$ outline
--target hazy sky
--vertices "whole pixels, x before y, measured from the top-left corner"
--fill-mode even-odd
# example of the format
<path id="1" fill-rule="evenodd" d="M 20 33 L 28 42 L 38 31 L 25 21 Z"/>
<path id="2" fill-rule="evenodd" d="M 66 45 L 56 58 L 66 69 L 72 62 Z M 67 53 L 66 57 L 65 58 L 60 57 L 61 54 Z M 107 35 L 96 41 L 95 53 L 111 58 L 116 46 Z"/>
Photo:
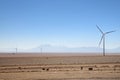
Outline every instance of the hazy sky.
<path id="1" fill-rule="evenodd" d="M 46 44 L 61 46 L 76 47 L 97 47 L 101 36 L 101 34 L 96 27 L 96 24 L 101 27 L 102 30 L 105 31 L 118 30 L 115 32 L 107 35 L 106 38 L 106 44 L 107 48 L 113 48 L 120 47 L 120 0 L 0 0 L 0 48 L 12 48 L 16 47 L 25 49 L 37 47 L 41 45 Z"/>

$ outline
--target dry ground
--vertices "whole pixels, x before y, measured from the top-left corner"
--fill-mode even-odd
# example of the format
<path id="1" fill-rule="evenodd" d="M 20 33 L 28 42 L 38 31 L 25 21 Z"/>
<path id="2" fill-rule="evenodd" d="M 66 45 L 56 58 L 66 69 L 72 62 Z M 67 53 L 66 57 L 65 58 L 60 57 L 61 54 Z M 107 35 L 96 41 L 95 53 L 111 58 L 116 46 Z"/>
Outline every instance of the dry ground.
<path id="1" fill-rule="evenodd" d="M 16 55 L 10 54 L 0 54 L 0 80 L 120 80 L 120 55 L 114 56 L 116 55 L 102 56 L 99 55 L 95 56 L 83 56 L 78 55 L 66 56 L 67 55 L 61 56 L 51 55 L 47 55 L 35 54 L 37 55 L 29 54 L 14 54 Z"/>

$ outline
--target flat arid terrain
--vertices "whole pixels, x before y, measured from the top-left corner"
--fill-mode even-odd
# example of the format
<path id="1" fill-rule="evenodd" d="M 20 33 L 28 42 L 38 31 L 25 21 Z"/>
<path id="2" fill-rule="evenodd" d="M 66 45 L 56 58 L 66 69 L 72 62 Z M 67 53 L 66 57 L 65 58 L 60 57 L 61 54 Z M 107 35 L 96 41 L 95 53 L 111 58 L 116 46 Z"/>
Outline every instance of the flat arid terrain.
<path id="1" fill-rule="evenodd" d="M 70 55 L 66 54 L 36 54 L 30 53 L 32 54 L 24 53 L 13 54 L 9 53 L 1 53 L 0 56 L 0 80 L 120 80 L 120 55 L 108 55 L 104 56 L 98 55 L 91 55 L 69 54 Z"/>

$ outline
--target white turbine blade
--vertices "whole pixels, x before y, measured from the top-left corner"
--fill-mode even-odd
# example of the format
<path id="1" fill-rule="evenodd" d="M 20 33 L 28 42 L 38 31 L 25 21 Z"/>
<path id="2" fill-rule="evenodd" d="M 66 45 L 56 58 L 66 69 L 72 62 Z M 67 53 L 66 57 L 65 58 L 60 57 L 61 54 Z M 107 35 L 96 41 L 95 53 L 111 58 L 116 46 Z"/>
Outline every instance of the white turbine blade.
<path id="1" fill-rule="evenodd" d="M 104 34 L 102 30 L 96 25 L 96 26 L 102 34 Z"/>
<path id="2" fill-rule="evenodd" d="M 115 29 L 114 31 L 110 31 L 105 33 L 105 34 L 109 34 L 110 33 L 115 32 Z"/>
<path id="3" fill-rule="evenodd" d="M 100 40 L 99 45 L 99 47 L 103 39 L 104 35 L 103 34 Z"/>

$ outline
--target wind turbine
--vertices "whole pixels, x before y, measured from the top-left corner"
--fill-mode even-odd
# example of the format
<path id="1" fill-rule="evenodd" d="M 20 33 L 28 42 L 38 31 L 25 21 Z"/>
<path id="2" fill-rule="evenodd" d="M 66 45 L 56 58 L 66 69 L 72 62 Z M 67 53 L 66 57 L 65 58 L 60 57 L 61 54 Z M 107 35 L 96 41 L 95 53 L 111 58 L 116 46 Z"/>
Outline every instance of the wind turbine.
<path id="1" fill-rule="evenodd" d="M 42 54 L 42 48 L 41 46 L 40 51 Z"/>
<path id="2" fill-rule="evenodd" d="M 17 54 L 18 49 L 16 48 L 15 49 Z"/>
<path id="3" fill-rule="evenodd" d="M 17 45 L 16 43 L 15 53 L 18 53 L 18 50 Z"/>
<path id="4" fill-rule="evenodd" d="M 114 32 L 115 32 L 115 30 L 113 31 L 103 32 L 96 24 L 96 26 L 100 32 L 101 32 L 102 36 L 100 40 L 99 45 L 100 47 L 102 40 L 103 42 L 103 56 L 105 56 L 105 38 L 106 34 L 108 34 Z"/>

